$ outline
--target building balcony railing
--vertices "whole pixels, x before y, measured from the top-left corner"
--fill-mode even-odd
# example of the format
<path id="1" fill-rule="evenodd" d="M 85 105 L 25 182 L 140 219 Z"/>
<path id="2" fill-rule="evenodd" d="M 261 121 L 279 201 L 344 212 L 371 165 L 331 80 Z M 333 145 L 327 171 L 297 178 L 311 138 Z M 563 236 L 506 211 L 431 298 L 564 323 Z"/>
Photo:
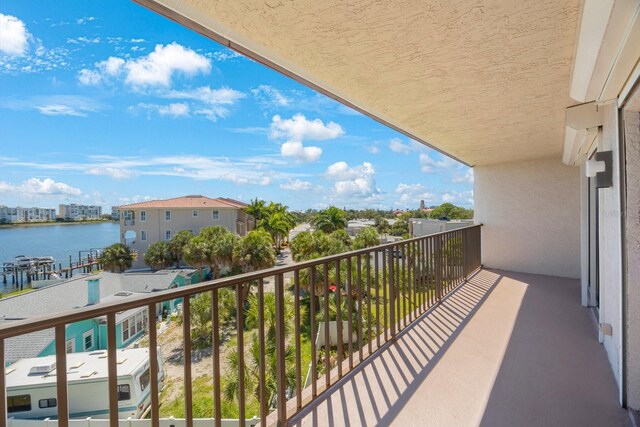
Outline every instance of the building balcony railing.
<path id="1" fill-rule="evenodd" d="M 124 219 L 124 226 L 134 226 L 135 224 L 135 219 Z"/>
<path id="2" fill-rule="evenodd" d="M 105 316 L 107 327 L 108 401 L 110 425 L 117 426 L 119 414 L 116 339 L 116 313 L 145 306 L 148 311 L 148 339 L 150 374 L 150 426 L 160 426 L 159 407 L 157 305 L 170 300 L 182 299 L 182 350 L 185 416 L 184 426 L 193 426 L 192 335 L 192 313 L 194 298 L 207 294 L 210 299 L 213 376 L 213 407 L 214 425 L 220 426 L 223 418 L 222 405 L 224 396 L 221 386 L 223 354 L 221 350 L 222 326 L 231 319 L 222 318 L 220 304 L 222 296 L 234 298 L 236 331 L 235 359 L 231 366 L 237 369 L 236 399 L 240 426 L 255 415 L 264 424 L 285 425 L 289 419 L 310 405 L 330 387 L 370 357 L 470 277 L 481 265 L 481 227 L 476 225 L 455 230 L 368 248 L 286 266 L 267 269 L 141 296 L 133 296 L 125 302 L 109 302 L 77 309 L 73 311 L 6 323 L 0 326 L 0 365 L 5 365 L 5 347 L 9 338 L 53 328 L 55 332 L 58 425 L 67 425 L 70 417 L 67 382 L 66 327 L 72 323 Z M 255 335 L 247 331 L 247 298 L 252 286 L 257 288 Z M 255 393 L 244 389 L 250 366 L 257 366 Z M 257 398 L 259 413 L 247 413 L 247 400 Z M 6 401 L 0 398 L 0 420 L 8 419 Z M 274 277 L 275 288 L 271 291 L 264 283 Z M 325 342 L 335 349 L 335 358 L 325 349 Z M 302 342 L 303 327 L 312 339 Z M 0 391 L 5 389 L 5 376 L 0 375 Z M 270 302 L 275 304 L 275 316 L 269 316 Z M 248 339 L 255 339 L 254 346 L 247 346 Z M 310 296 L 308 300 L 299 296 L 304 293 Z"/>

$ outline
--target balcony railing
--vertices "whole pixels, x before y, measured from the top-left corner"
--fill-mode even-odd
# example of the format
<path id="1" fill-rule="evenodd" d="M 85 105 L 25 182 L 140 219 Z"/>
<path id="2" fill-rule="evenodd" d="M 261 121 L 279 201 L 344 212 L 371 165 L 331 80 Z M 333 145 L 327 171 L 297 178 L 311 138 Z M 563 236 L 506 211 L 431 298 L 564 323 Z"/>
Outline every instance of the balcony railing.
<path id="1" fill-rule="evenodd" d="M 124 219 L 124 226 L 134 226 L 135 224 L 135 219 Z"/>
<path id="2" fill-rule="evenodd" d="M 141 296 L 133 296 L 125 302 L 108 302 L 63 313 L 16 321 L 0 326 L 0 365 L 5 366 L 4 350 L 8 338 L 55 328 L 57 399 L 59 425 L 67 425 L 69 418 L 66 352 L 66 325 L 106 315 L 107 333 L 108 394 L 110 426 L 118 427 L 118 391 L 116 345 L 116 313 L 144 306 L 148 311 L 148 337 L 150 372 L 150 426 L 159 427 L 158 346 L 156 304 L 182 297 L 183 364 L 185 426 L 193 427 L 193 411 L 191 315 L 193 298 L 209 293 L 211 300 L 213 403 L 214 424 L 220 426 L 223 418 L 221 380 L 222 373 L 221 326 L 230 319 L 222 319 L 219 305 L 222 291 L 235 297 L 237 392 L 236 397 L 240 425 L 255 415 L 259 417 L 262 425 L 272 424 L 283 425 L 356 366 L 369 357 L 458 286 L 480 267 L 480 225 L 373 247 L 286 266 L 268 269 Z M 253 283 L 257 288 L 257 323 L 256 327 L 258 360 L 251 359 L 246 344 L 247 295 Z M 247 413 L 246 406 L 248 396 L 245 387 L 249 362 L 256 366 L 258 414 Z M 265 280 L 275 278 L 273 297 L 275 301 L 275 324 L 269 324 L 265 311 L 269 308 Z M 0 421 L 7 418 L 6 400 L 0 398 Z M 0 390 L 5 390 L 5 376 L 0 375 Z M 275 352 L 275 366 L 268 365 L 272 353 Z M 303 343 L 303 327 L 311 338 Z M 299 297 L 307 290 L 308 301 Z M 316 342 L 319 329 L 324 336 Z M 335 346 L 335 357 L 329 356 Z M 310 353 L 310 364 L 304 357 Z"/>

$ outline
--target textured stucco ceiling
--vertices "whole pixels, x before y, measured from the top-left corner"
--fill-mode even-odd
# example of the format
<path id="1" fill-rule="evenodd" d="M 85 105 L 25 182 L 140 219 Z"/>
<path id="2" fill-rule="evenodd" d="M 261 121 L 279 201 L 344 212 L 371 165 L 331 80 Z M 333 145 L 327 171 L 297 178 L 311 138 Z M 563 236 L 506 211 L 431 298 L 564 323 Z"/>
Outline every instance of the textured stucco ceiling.
<path id="1" fill-rule="evenodd" d="M 562 155 L 565 107 L 573 104 L 568 95 L 581 0 L 503 0 L 381 1 L 225 0 L 135 0 L 145 5 L 303 81 L 319 88 L 387 123 L 471 165 L 481 165 Z"/>

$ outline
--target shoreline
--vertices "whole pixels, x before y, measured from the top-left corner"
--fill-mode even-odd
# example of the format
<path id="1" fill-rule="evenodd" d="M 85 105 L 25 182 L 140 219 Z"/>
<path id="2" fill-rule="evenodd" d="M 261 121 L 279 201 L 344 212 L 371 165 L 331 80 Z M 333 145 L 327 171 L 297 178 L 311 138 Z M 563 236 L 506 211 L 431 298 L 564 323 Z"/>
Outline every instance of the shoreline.
<path id="1" fill-rule="evenodd" d="M 0 229 L 16 228 L 21 227 L 39 227 L 43 226 L 66 225 L 85 225 L 89 224 L 110 223 L 118 223 L 118 221 L 106 220 L 88 220 L 84 221 L 54 222 L 45 222 L 23 223 L 16 223 L 0 224 Z"/>

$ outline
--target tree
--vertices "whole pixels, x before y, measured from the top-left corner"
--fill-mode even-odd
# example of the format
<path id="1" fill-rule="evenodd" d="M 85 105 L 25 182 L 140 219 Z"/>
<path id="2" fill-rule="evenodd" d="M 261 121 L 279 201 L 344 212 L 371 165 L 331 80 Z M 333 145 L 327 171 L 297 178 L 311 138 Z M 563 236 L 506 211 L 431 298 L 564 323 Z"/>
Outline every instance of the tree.
<path id="1" fill-rule="evenodd" d="M 351 238 L 347 232 L 343 229 L 339 229 L 330 234 L 333 239 L 334 239 L 338 240 L 344 244 L 346 250 L 352 246 L 352 242 Z"/>
<path id="2" fill-rule="evenodd" d="M 353 244 L 353 249 L 361 249 L 376 246 L 380 244 L 380 237 L 377 231 L 372 227 L 365 227 L 355 238 Z"/>
<path id="3" fill-rule="evenodd" d="M 273 402 L 277 398 L 276 353 L 276 327 L 275 294 L 267 291 L 264 296 L 265 348 L 265 382 L 267 393 L 267 402 Z M 249 351 L 245 360 L 244 382 L 246 394 L 252 394 L 259 402 L 260 398 L 260 352 L 258 332 L 253 335 Z M 233 349 L 229 357 L 229 365 L 225 377 L 224 398 L 229 401 L 235 400 L 239 394 L 238 373 L 238 359 L 237 350 Z M 293 333 L 295 297 L 290 294 L 284 294 L 284 337 L 286 341 Z M 285 346 L 285 364 L 287 368 L 285 374 L 286 389 L 290 391 L 295 385 L 295 355 L 294 348 L 290 345 Z M 248 307 L 246 311 L 247 325 L 257 326 L 259 321 L 259 301 L 257 296 L 253 295 L 248 298 Z M 303 311 L 300 318 L 306 318 Z"/>
<path id="4" fill-rule="evenodd" d="M 150 267 L 154 270 L 159 270 L 167 268 L 171 266 L 175 262 L 172 257 L 171 252 L 168 245 L 166 241 L 157 241 L 150 245 L 148 250 L 144 256 L 144 262 Z"/>
<path id="5" fill-rule="evenodd" d="M 269 233 L 264 230 L 258 229 L 250 232 L 241 239 L 234 252 L 234 257 L 244 272 L 249 272 L 272 267 L 276 261 L 276 257 L 273 248 L 273 242 Z"/>
<path id="6" fill-rule="evenodd" d="M 102 264 L 104 269 L 110 271 L 117 273 L 121 273 L 131 267 L 135 257 L 128 247 L 120 243 L 116 243 L 105 249 L 100 257 L 100 264 Z"/>
<path id="7" fill-rule="evenodd" d="M 429 217 L 433 219 L 447 218 L 450 219 L 472 219 L 474 214 L 473 210 L 467 209 L 454 205 L 450 203 L 444 203 L 439 206 L 435 208 L 429 213 Z"/>
<path id="8" fill-rule="evenodd" d="M 215 279 L 219 278 L 221 268 L 230 268 L 233 264 L 233 256 L 235 248 L 238 244 L 240 239 L 237 235 L 220 226 L 212 226 L 203 228 L 198 235 L 206 242 L 208 250 L 207 262 Z"/>
<path id="9" fill-rule="evenodd" d="M 390 228 L 388 220 L 382 217 L 378 217 L 375 221 L 374 225 L 379 233 L 382 235 L 386 235 Z"/>
<path id="10" fill-rule="evenodd" d="M 250 203 L 244 208 L 246 215 L 251 215 L 254 219 L 256 223 L 262 219 L 265 208 L 266 203 L 262 200 L 257 199 L 250 200 Z"/>
<path id="11" fill-rule="evenodd" d="M 331 207 L 319 212 L 312 224 L 318 229 L 326 233 L 331 233 L 339 229 L 343 229 L 347 227 L 348 222 L 346 217 L 344 211 L 332 205 Z"/>
<path id="12" fill-rule="evenodd" d="M 188 242 L 183 249 L 183 255 L 185 262 L 189 265 L 197 268 L 200 276 L 200 280 L 202 280 L 203 267 L 209 261 L 210 247 L 207 242 L 203 237 L 197 236 L 188 241 Z"/>
<path id="13" fill-rule="evenodd" d="M 168 243 L 171 254 L 176 263 L 176 267 L 179 267 L 181 262 L 183 258 L 184 249 L 189 242 L 194 236 L 192 232 L 188 230 L 182 230 L 174 235 Z"/>

